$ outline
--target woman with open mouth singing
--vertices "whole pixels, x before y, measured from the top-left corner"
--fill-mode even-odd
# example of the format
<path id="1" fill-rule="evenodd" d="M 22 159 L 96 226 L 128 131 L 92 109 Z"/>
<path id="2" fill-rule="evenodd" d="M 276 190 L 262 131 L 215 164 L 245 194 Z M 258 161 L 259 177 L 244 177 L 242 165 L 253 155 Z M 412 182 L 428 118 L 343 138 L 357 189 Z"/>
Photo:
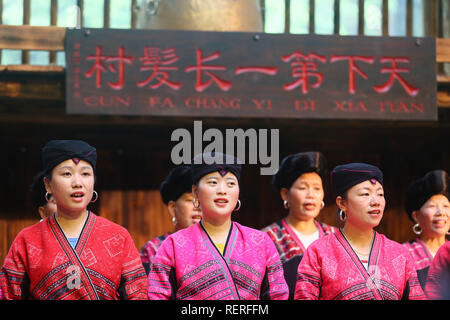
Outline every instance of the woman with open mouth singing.
<path id="1" fill-rule="evenodd" d="M 95 175 L 97 156 L 96 149 L 81 140 L 52 140 L 45 145 L 42 151 L 46 193 L 45 197 L 49 200 L 49 194 L 53 195 L 57 207 L 56 212 L 38 223 L 22 230 L 17 236 L 11 246 L 0 273 L 0 284 L 3 291 L 4 299 L 68 300 L 92 300 L 147 299 L 147 278 L 137 250 L 131 237 L 126 229 L 106 219 L 96 215 L 86 207 L 97 199 L 98 195 L 94 188 Z"/>
<path id="2" fill-rule="evenodd" d="M 265 232 L 246 227 L 232 221 L 232 214 L 240 209 L 239 191 L 241 166 L 235 157 L 217 153 L 205 154 L 194 157 L 192 167 L 192 188 L 195 206 L 202 209 L 202 220 L 198 223 L 169 236 L 160 247 L 150 268 L 148 293 L 150 299 L 241 300 L 274 299 L 288 299 L 288 288 L 283 276 L 283 270 L 279 256 L 273 243 Z"/>

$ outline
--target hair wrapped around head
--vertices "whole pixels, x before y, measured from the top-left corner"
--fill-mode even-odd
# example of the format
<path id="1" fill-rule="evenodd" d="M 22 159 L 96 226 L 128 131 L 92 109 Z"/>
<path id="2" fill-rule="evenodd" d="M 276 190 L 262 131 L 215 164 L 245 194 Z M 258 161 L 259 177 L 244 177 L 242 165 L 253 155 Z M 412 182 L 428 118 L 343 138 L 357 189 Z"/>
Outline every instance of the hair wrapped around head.
<path id="1" fill-rule="evenodd" d="M 378 167 L 369 164 L 363 163 L 348 163 L 350 164 L 338 165 L 332 170 L 331 177 L 332 186 L 335 197 L 340 196 L 344 196 L 347 190 L 354 186 L 367 180 L 371 181 L 374 184 L 377 180 L 383 187 L 383 175 L 381 171 Z"/>
<path id="2" fill-rule="evenodd" d="M 315 172 L 323 179 L 325 178 L 326 168 L 326 159 L 321 152 L 303 152 L 286 156 L 282 161 L 277 171 L 272 179 L 272 183 L 275 189 L 279 191 L 283 188 L 289 189 L 298 177 L 305 173 Z"/>
<path id="3" fill-rule="evenodd" d="M 163 202 L 167 205 L 169 201 L 176 201 L 181 196 L 185 193 L 192 191 L 192 171 L 190 165 L 181 165 L 174 168 L 170 171 L 168 175 L 160 185 L 160 191 Z"/>
<path id="4" fill-rule="evenodd" d="M 434 195 L 442 194 L 443 195 L 450 199 L 449 182 L 449 177 L 447 172 L 443 170 L 434 170 L 427 173 L 422 177 L 410 183 L 408 187 L 406 198 L 406 211 L 412 220 L 412 212 L 420 209 L 423 205 L 429 199 Z"/>
<path id="5" fill-rule="evenodd" d="M 51 140 L 43 147 L 42 152 L 43 171 L 46 175 L 50 174 L 52 169 L 62 162 L 69 159 L 73 159 L 75 161 L 83 160 L 88 162 L 92 165 L 94 172 L 96 168 L 97 154 L 96 149 L 85 142 L 80 140 Z"/>
<path id="6" fill-rule="evenodd" d="M 32 182 L 30 186 L 30 195 L 32 203 L 35 208 L 39 208 L 40 206 L 44 206 L 47 202 L 45 198 L 46 191 L 45 186 L 43 180 L 44 176 L 45 176 L 43 172 L 38 172 L 33 178 Z"/>
<path id="7" fill-rule="evenodd" d="M 192 161 L 191 167 L 192 169 L 192 180 L 193 184 L 197 184 L 200 179 L 204 176 L 210 173 L 218 171 L 223 177 L 228 171 L 235 175 L 239 184 L 240 180 L 241 168 L 242 167 L 238 159 L 230 155 L 217 152 L 212 152 L 210 153 L 197 154 Z"/>

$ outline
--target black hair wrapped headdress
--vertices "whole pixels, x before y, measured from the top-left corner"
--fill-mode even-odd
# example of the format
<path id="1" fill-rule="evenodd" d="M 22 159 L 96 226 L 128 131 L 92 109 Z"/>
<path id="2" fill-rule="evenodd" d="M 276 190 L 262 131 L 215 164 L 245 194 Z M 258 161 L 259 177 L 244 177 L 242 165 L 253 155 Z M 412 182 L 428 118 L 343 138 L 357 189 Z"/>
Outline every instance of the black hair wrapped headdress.
<path id="1" fill-rule="evenodd" d="M 374 184 L 377 180 L 383 186 L 383 174 L 379 168 L 375 166 L 369 164 L 361 163 L 350 163 L 348 164 L 340 165 L 335 167 L 332 171 L 331 175 L 331 179 L 333 190 L 335 197 L 339 196 L 343 196 L 347 190 L 356 185 L 367 180 L 371 181 Z"/>
<path id="2" fill-rule="evenodd" d="M 164 180 L 160 185 L 160 191 L 162 198 L 163 202 L 167 205 L 169 201 L 175 201 L 186 192 L 192 192 L 192 176 L 191 167 L 188 165 L 182 165 L 172 169 Z"/>
<path id="3" fill-rule="evenodd" d="M 230 155 L 216 152 L 212 152 L 210 153 L 197 154 L 192 161 L 191 167 L 192 169 L 192 180 L 193 184 L 197 184 L 198 181 L 204 176 L 210 173 L 218 171 L 223 177 L 227 172 L 232 172 L 240 183 L 241 165 L 237 158 Z"/>
<path id="4" fill-rule="evenodd" d="M 42 152 L 43 171 L 47 176 L 51 171 L 52 169 L 62 162 L 68 159 L 73 159 L 74 161 L 83 160 L 89 162 L 92 166 L 95 173 L 97 157 L 96 149 L 85 142 L 80 140 L 51 140 L 43 147 Z"/>
<path id="5" fill-rule="evenodd" d="M 441 194 L 445 196 L 450 200 L 449 181 L 449 177 L 447 172 L 443 170 L 434 170 L 427 173 L 422 177 L 412 182 L 408 187 L 406 198 L 406 210 L 410 218 L 412 219 L 412 212 L 421 208 L 425 202 L 429 199 L 434 195 Z"/>
<path id="6" fill-rule="evenodd" d="M 326 159 L 321 152 L 303 152 L 286 156 L 282 161 L 279 168 L 272 179 L 272 183 L 275 189 L 279 191 L 283 188 L 289 189 L 298 177 L 305 173 L 315 172 L 324 180 L 326 169 Z"/>

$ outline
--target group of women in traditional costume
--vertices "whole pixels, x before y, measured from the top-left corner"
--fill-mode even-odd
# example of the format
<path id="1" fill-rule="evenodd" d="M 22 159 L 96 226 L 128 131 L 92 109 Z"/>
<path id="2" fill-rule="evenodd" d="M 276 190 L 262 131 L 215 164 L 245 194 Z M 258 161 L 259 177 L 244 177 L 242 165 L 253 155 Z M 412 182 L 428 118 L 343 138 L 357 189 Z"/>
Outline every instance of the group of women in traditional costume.
<path id="1" fill-rule="evenodd" d="M 159 188 L 174 225 L 173 230 L 147 242 L 139 252 L 126 229 L 89 211 L 86 207 L 99 196 L 94 192 L 97 151 L 87 143 L 77 140 L 52 140 L 42 149 L 43 171 L 34 178 L 31 195 L 41 193 L 46 202 L 56 204 L 48 216 L 38 196 L 31 196 L 37 208 L 43 207 L 40 222 L 21 231 L 12 244 L 0 272 L 0 299 L 209 299 L 248 300 L 327 299 L 348 300 L 449 299 L 450 246 L 446 239 L 450 226 L 449 178 L 445 171 L 435 169 L 408 187 L 406 210 L 415 223 L 414 230 L 418 238 L 402 245 L 375 231 L 383 216 L 385 207 L 383 175 L 379 168 L 366 163 L 352 163 L 336 166 L 331 173 L 331 184 L 343 225 L 341 229 L 316 221 L 318 214 L 324 206 L 324 183 L 328 177 L 325 156 L 319 152 L 306 152 L 290 155 L 283 159 L 272 181 L 282 200 L 288 216 L 259 231 L 233 221 L 233 215 L 241 208 L 240 187 L 241 165 L 235 157 L 221 153 L 198 154 L 190 164 L 173 168 Z"/>

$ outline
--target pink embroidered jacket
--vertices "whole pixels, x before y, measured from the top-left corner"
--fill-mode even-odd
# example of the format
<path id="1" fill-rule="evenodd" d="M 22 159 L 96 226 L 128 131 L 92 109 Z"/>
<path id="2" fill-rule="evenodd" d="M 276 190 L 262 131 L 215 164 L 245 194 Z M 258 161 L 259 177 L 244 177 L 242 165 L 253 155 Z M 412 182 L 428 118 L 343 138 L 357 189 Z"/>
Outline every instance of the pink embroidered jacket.
<path id="1" fill-rule="evenodd" d="M 429 269 L 433 260 L 433 257 L 429 251 L 426 246 L 419 238 L 403 243 L 403 247 L 407 248 L 414 262 L 415 267 L 417 271 L 419 281 L 423 290 L 425 289 L 425 285 Z"/>
<path id="2" fill-rule="evenodd" d="M 434 300 L 450 300 L 450 241 L 448 241 L 440 247 L 435 256 L 429 271 L 426 285 L 425 290 L 428 298 Z"/>
<path id="3" fill-rule="evenodd" d="M 366 269 L 340 230 L 321 238 L 310 245 L 298 268 L 298 277 L 294 299 L 309 300 L 396 300 L 405 299 L 420 300 L 425 298 L 419 283 L 413 261 L 408 252 L 403 246 L 374 231 L 374 239 L 368 261 L 368 269 Z"/>
<path id="4" fill-rule="evenodd" d="M 166 239 L 159 249 L 150 267 L 148 299 L 171 299 L 216 300 L 223 299 L 227 300 L 288 299 L 288 288 L 283 275 L 283 270 L 279 256 L 273 243 L 265 233 L 232 222 L 227 241 L 222 255 L 212 241 L 200 222 L 196 224 L 171 235 Z"/>
<path id="5" fill-rule="evenodd" d="M 143 265 L 143 266 L 148 276 L 150 266 L 157 251 L 163 242 L 170 234 L 168 232 L 160 236 L 150 240 L 143 246 L 139 252 Z"/>

